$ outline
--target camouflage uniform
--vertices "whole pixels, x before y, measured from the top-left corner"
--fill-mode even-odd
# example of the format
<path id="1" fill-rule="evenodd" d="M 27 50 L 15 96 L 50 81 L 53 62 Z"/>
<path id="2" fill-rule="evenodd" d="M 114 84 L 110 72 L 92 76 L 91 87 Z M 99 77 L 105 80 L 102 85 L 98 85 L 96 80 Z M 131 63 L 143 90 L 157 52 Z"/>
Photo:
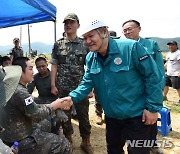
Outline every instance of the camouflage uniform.
<path id="1" fill-rule="evenodd" d="M 42 104 L 40 105 L 36 104 L 31 96 L 28 92 L 26 87 L 20 84 L 18 84 L 18 86 L 15 92 L 11 98 L 3 108 L 4 111 L 1 116 L 1 124 L 4 129 L 5 127 L 5 131 L 1 133 L 1 139 L 6 143 L 9 145 L 13 144 L 14 140 L 19 142 L 19 153 L 24 154 L 33 154 L 31 153 L 40 154 L 48 154 L 52 153 L 63 154 L 69 154 L 71 150 L 70 144 L 64 136 L 58 136 L 54 134 L 45 132 L 38 128 L 34 128 L 33 125 L 34 122 L 39 122 L 46 118 L 49 115 L 55 114 L 50 104 Z"/>
<path id="2" fill-rule="evenodd" d="M 35 102 L 38 104 L 48 104 L 55 100 L 56 98 L 57 100 L 57 97 L 51 93 L 51 75 L 49 70 L 48 70 L 49 72 L 47 76 L 43 77 L 38 73 L 37 72 L 34 76 L 34 80 L 27 85 L 27 86 L 29 93 L 32 93 L 35 87 L 38 91 L 39 96 L 36 98 L 34 98 Z M 51 128 L 50 128 L 52 133 L 59 134 L 59 129 L 57 129 L 55 128 L 53 118 L 55 117 L 50 116 L 46 119 L 51 122 Z M 47 132 L 49 129 L 48 125 L 49 125 L 47 122 L 43 121 L 40 125 L 37 126 L 42 127 L 44 127 L 42 128 L 46 130 Z M 47 125 L 45 125 L 46 123 Z"/>
<path id="3" fill-rule="evenodd" d="M 31 94 L 36 86 L 37 91 L 38 89 L 38 94 L 39 94 L 38 98 L 36 102 L 38 104 L 47 104 L 55 100 L 57 97 L 51 93 L 51 79 L 50 70 L 48 74 L 46 77 L 43 77 L 38 73 L 34 75 L 34 80 L 28 84 L 27 89 L 28 87 L 29 94 L 30 92 Z"/>
<path id="4" fill-rule="evenodd" d="M 88 48 L 83 45 L 83 39 L 78 37 L 73 41 L 69 41 L 67 38 L 63 38 L 57 41 L 54 45 L 52 53 L 52 57 L 51 62 L 52 64 L 56 64 L 58 65 L 57 72 L 57 80 L 56 84 L 59 91 L 59 97 L 63 97 L 68 96 L 70 91 L 74 90 L 78 85 L 82 79 L 84 72 L 85 58 L 88 52 Z M 91 131 L 91 124 L 90 126 L 88 111 L 89 113 L 89 101 L 86 97 L 83 101 L 75 105 L 78 121 L 79 119 L 79 125 L 80 133 L 81 137 L 86 137 L 90 135 Z M 66 122 L 62 124 L 63 130 L 64 135 L 67 136 L 73 134 L 73 130 L 71 122 L 71 111 L 66 111 L 67 114 L 69 118 L 68 122 Z"/>
<path id="5" fill-rule="evenodd" d="M 23 51 L 22 47 L 17 47 L 19 48 L 15 47 L 11 49 L 10 55 L 14 56 L 13 57 L 13 60 L 18 57 L 23 57 Z"/>

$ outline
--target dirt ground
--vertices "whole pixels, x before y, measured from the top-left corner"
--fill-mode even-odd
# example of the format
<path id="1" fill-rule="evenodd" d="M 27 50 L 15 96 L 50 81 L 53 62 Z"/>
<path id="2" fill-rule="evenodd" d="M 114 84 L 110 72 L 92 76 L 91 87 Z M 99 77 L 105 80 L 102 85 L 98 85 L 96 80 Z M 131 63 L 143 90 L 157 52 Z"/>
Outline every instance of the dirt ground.
<path id="1" fill-rule="evenodd" d="M 94 98 L 90 99 L 90 106 L 89 113 L 91 125 L 92 125 L 91 142 L 92 145 L 94 150 L 94 154 L 107 154 L 106 149 L 105 130 L 105 122 L 104 124 L 100 126 L 95 123 L 95 113 L 94 102 Z M 171 112 L 171 120 L 172 130 L 173 131 L 169 132 L 168 136 L 164 137 L 161 136 L 160 132 L 158 132 L 158 139 L 161 140 L 165 140 L 170 141 L 172 142 L 174 146 L 173 147 L 168 149 L 164 149 L 164 154 L 180 154 L 180 113 L 177 113 Z M 81 139 L 79 135 L 78 122 L 74 120 L 72 120 L 73 125 L 74 127 L 73 142 L 74 150 L 73 154 L 85 154 L 80 148 Z M 171 89 L 170 90 L 167 97 L 168 97 L 168 100 L 173 103 L 174 102 L 178 100 L 178 95 L 175 90 Z"/>

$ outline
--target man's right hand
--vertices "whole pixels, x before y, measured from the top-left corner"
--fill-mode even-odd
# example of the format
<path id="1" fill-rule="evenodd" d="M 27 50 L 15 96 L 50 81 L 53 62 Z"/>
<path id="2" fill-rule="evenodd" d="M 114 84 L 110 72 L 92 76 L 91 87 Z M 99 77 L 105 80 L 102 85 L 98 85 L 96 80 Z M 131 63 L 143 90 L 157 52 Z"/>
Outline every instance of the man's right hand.
<path id="1" fill-rule="evenodd" d="M 58 90 L 56 86 L 51 86 L 51 93 L 55 95 L 57 95 L 58 94 Z"/>
<path id="2" fill-rule="evenodd" d="M 54 110 L 58 109 L 65 110 L 69 110 L 73 103 L 72 101 L 65 99 L 61 98 L 63 99 L 58 99 L 60 98 L 57 99 L 51 103 L 52 106 Z"/>

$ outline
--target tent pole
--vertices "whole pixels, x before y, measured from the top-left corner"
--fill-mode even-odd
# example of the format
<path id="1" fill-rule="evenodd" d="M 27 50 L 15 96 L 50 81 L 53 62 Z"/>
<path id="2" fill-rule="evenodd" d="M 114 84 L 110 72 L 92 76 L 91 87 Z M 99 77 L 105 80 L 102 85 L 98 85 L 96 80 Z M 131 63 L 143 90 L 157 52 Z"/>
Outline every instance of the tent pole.
<path id="1" fill-rule="evenodd" d="M 31 47 L 30 34 L 30 27 L 28 23 L 28 36 L 29 48 L 29 57 L 31 54 Z"/>
<path id="2" fill-rule="evenodd" d="M 56 42 L 56 19 L 54 22 L 54 42 Z"/>
<path id="3" fill-rule="evenodd" d="M 22 26 L 20 26 L 20 47 L 22 43 Z"/>

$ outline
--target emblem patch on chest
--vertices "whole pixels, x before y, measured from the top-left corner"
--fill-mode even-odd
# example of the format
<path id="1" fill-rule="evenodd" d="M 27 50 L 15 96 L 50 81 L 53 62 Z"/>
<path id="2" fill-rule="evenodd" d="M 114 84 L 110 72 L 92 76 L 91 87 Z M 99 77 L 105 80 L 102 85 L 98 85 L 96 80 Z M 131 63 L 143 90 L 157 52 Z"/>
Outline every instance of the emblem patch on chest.
<path id="1" fill-rule="evenodd" d="M 120 65 L 122 63 L 122 59 L 119 57 L 118 57 L 114 59 L 114 63 L 117 65 Z"/>

